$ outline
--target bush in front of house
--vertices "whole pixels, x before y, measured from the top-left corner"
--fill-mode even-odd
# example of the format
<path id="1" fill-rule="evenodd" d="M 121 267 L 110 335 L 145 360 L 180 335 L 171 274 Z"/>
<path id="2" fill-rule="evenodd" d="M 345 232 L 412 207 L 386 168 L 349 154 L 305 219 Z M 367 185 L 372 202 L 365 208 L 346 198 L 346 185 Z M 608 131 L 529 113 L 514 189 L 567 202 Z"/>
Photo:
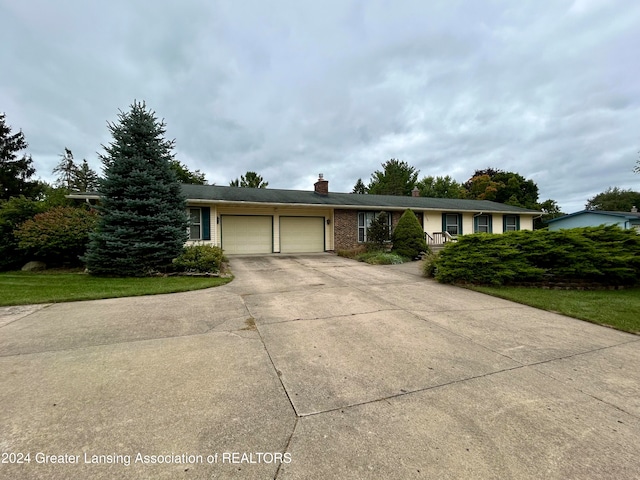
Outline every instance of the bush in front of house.
<path id="1" fill-rule="evenodd" d="M 360 245 L 349 249 L 340 249 L 336 250 L 336 254 L 339 256 L 352 259 L 357 259 L 358 255 L 366 252 L 368 248 L 364 245 Z"/>
<path id="2" fill-rule="evenodd" d="M 18 242 L 18 248 L 28 257 L 46 262 L 47 264 L 60 265 L 77 265 L 81 263 L 79 257 L 85 253 L 89 240 L 89 234 L 95 229 L 97 222 L 97 215 L 95 211 L 74 207 L 55 207 L 45 212 L 37 214 L 31 219 L 27 220 L 15 229 L 14 234 Z"/>
<path id="3" fill-rule="evenodd" d="M 219 247 L 206 244 L 197 244 L 184 247 L 182 254 L 173 260 L 173 265 L 176 270 L 189 273 L 219 273 L 224 259 L 223 250 Z"/>
<path id="4" fill-rule="evenodd" d="M 390 235 L 388 218 L 388 214 L 385 212 L 380 212 L 372 221 L 367 230 L 367 251 L 383 251 L 390 240 Z"/>
<path id="5" fill-rule="evenodd" d="M 376 251 L 370 251 L 372 252 L 367 252 L 357 255 L 356 258 L 359 261 L 375 265 L 383 265 L 402 264 L 407 260 L 405 258 L 395 253 L 390 252 Z"/>
<path id="6" fill-rule="evenodd" d="M 460 236 L 457 242 L 448 244 L 435 258 L 425 263 L 424 271 L 425 275 L 434 277 L 442 283 L 464 283 L 494 285 L 559 282 L 588 282 L 606 285 L 632 285 L 640 283 L 640 236 L 632 230 L 623 230 L 616 226 L 601 226 L 555 231 L 546 230 L 507 232 L 500 234 L 476 234 Z"/>
<path id="7" fill-rule="evenodd" d="M 392 236 L 392 244 L 393 242 L 392 252 L 406 258 L 414 259 L 420 256 L 421 254 L 429 251 L 425 238 L 424 232 L 416 216 L 411 209 L 409 209 L 404 212 L 394 230 Z"/>

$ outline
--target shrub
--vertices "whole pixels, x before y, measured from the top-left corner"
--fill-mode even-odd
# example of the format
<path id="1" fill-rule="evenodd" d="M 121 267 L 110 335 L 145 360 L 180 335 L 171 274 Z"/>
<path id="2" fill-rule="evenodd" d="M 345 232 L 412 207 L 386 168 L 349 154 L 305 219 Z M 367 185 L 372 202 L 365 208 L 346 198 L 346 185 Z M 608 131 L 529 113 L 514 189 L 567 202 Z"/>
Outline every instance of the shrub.
<path id="1" fill-rule="evenodd" d="M 631 230 L 623 230 L 616 226 L 602 226 L 556 231 L 529 231 L 507 232 L 499 235 L 483 234 L 464 235 L 455 243 L 448 244 L 424 271 L 444 283 L 467 283 L 499 285 L 530 282 L 561 282 L 584 281 L 609 285 L 631 285 L 640 282 L 640 236 Z"/>
<path id="2" fill-rule="evenodd" d="M 390 239 L 388 216 L 386 212 L 380 212 L 372 221 L 367 230 L 367 239 L 368 243 L 367 248 L 370 251 L 379 251 L 384 249 L 385 245 Z"/>
<path id="3" fill-rule="evenodd" d="M 219 247 L 206 244 L 199 244 L 197 245 L 191 245 L 184 247 L 182 254 L 173 260 L 173 265 L 177 270 L 192 273 L 218 273 L 224 260 L 223 250 Z"/>
<path id="4" fill-rule="evenodd" d="M 438 253 L 429 252 L 423 259 L 422 270 L 424 277 L 435 278 L 437 271 L 436 262 L 437 256 L 438 258 Z"/>
<path id="5" fill-rule="evenodd" d="M 358 255 L 359 255 L 367 251 L 367 248 L 363 245 L 357 247 L 349 249 L 338 249 L 336 252 L 337 255 L 343 257 L 352 259 L 356 259 Z"/>
<path id="6" fill-rule="evenodd" d="M 37 214 L 42 212 L 44 207 L 43 203 L 20 196 L 11 198 L 7 201 L 0 201 L 0 270 L 6 270 L 18 268 L 29 260 L 25 252 L 20 250 L 18 246 L 18 240 L 15 236 L 15 229 L 24 222 L 32 218 Z"/>
<path id="7" fill-rule="evenodd" d="M 79 257 L 85 253 L 88 244 L 90 232 L 94 230 L 97 220 L 97 215 L 95 211 L 74 207 L 55 207 L 45 212 L 40 213 L 20 225 L 14 232 L 15 236 L 18 240 L 19 249 L 39 260 L 55 264 L 80 264 Z"/>
<path id="8" fill-rule="evenodd" d="M 401 264 L 405 262 L 405 259 L 401 256 L 395 253 L 378 251 L 376 252 L 368 252 L 357 255 L 356 259 L 359 261 L 375 265 L 382 265 Z"/>
<path id="9" fill-rule="evenodd" d="M 425 238 L 424 232 L 417 218 L 411 209 L 407 209 L 403 214 L 394 230 L 392 237 L 393 246 L 392 251 L 401 256 L 413 259 L 417 258 L 424 252 L 429 251 Z"/>

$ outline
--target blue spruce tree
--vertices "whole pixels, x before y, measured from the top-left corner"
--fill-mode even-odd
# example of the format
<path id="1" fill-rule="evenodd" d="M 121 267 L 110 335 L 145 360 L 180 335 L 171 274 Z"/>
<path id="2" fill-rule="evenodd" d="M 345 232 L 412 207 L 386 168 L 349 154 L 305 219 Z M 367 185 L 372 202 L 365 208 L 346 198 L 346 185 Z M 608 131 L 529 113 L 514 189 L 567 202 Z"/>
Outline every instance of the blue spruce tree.
<path id="1" fill-rule="evenodd" d="M 187 220 L 185 199 L 171 166 L 174 142 L 164 139 L 165 123 L 157 120 L 154 112 L 147 109 L 145 103 L 134 102 L 127 113 L 120 111 L 118 124 L 107 124 L 114 139 L 108 146 L 104 146 L 105 154 L 101 155 L 105 177 L 100 185 L 101 201 L 98 207 L 100 215 L 96 231 L 92 234 L 87 252 L 83 258 L 90 273 L 96 275 L 121 276 L 145 276 L 164 269 L 180 254 L 187 239 Z"/>

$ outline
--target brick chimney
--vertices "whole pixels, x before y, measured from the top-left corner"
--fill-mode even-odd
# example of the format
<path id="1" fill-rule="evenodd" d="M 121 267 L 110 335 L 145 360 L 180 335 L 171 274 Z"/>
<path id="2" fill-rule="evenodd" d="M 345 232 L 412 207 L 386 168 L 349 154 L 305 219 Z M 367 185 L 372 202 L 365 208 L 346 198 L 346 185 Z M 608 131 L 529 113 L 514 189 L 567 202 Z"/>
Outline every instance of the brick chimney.
<path id="1" fill-rule="evenodd" d="M 329 182 L 323 178 L 323 174 L 321 173 L 320 172 L 318 181 L 314 184 L 314 189 L 315 193 L 320 195 L 327 196 L 329 192 L 328 189 L 328 184 Z"/>
<path id="2" fill-rule="evenodd" d="M 420 192 L 418 188 L 419 187 L 414 187 L 411 192 L 412 197 L 420 197 Z"/>

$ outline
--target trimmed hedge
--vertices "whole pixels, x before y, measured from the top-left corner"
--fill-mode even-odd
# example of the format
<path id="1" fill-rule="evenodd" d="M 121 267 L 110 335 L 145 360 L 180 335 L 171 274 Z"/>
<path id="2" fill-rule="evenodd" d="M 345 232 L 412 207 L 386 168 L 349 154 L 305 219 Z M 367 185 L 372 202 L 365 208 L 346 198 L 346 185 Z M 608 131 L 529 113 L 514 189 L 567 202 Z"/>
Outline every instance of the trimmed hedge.
<path id="1" fill-rule="evenodd" d="M 417 218 L 411 209 L 407 209 L 401 217 L 392 234 L 392 244 L 393 242 L 392 252 L 404 257 L 413 259 L 418 257 L 423 253 L 429 251 L 425 238 L 425 234 Z"/>
<path id="2" fill-rule="evenodd" d="M 601 226 L 555 231 L 546 230 L 507 232 L 500 234 L 476 234 L 460 236 L 457 242 L 448 244 L 437 257 L 427 260 L 424 269 L 425 275 L 434 277 L 442 283 L 466 283 L 490 285 L 503 285 L 523 283 L 576 282 L 588 282 L 606 285 L 634 285 L 640 283 L 640 236 L 634 230 L 624 230 L 616 226 Z"/>

